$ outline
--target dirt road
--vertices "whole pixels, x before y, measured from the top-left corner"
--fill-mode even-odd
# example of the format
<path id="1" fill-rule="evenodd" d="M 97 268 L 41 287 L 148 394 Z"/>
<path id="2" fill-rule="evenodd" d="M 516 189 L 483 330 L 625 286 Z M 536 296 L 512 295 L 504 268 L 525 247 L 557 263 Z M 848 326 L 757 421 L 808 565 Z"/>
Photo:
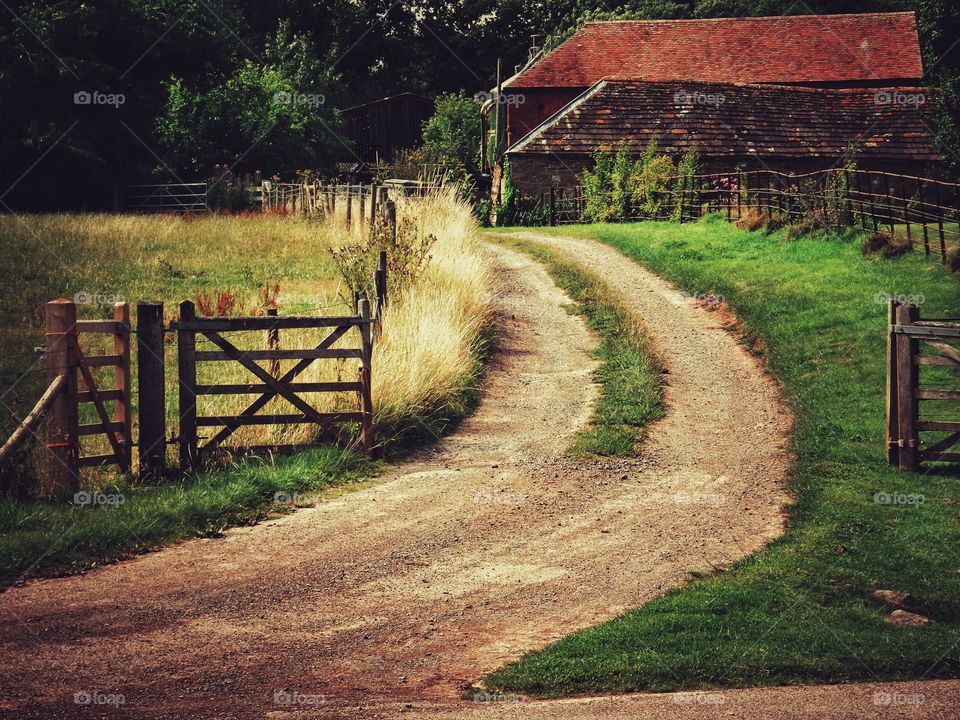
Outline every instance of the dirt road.
<path id="1" fill-rule="evenodd" d="M 619 614 L 683 582 L 690 571 L 706 571 L 755 551 L 782 532 L 788 420 L 771 380 L 711 315 L 606 247 L 574 240 L 577 257 L 600 268 L 649 321 L 669 370 L 668 416 L 654 426 L 639 459 L 578 462 L 561 456 L 571 435 L 588 420 L 597 390 L 591 380 L 593 341 L 541 267 L 521 254 L 494 247 L 503 279 L 500 345 L 479 411 L 448 438 L 370 486 L 255 527 L 232 530 L 222 539 L 193 541 L 77 577 L 33 582 L 0 595 L 0 713 L 13 717 L 79 717 L 74 697 L 113 704 L 84 707 L 89 716 L 203 718 L 445 716 L 548 717 L 552 711 L 544 703 L 480 704 L 461 700 L 463 689 L 505 662 L 576 630 Z"/>

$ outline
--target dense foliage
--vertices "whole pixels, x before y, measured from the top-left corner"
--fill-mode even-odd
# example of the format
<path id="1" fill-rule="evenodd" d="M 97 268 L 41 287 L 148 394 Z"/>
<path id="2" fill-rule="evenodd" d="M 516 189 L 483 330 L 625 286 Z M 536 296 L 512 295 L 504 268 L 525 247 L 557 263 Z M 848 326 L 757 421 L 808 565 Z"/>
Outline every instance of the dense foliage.
<path id="1" fill-rule="evenodd" d="M 214 176 L 217 164 L 242 175 L 260 171 L 267 177 L 306 168 L 322 171 L 352 156 L 337 120 L 337 109 L 405 90 L 432 95 L 489 89 L 494 83 L 498 56 L 507 75 L 526 60 L 532 34 L 567 33 L 586 19 L 612 17 L 709 17 L 789 13 L 915 10 L 918 16 L 929 82 L 938 88 L 936 113 L 944 154 L 958 167 L 960 84 L 960 8 L 951 0 L 814 0 L 796 5 L 785 0 L 635 0 L 625 3 L 602 0 L 475 0 L 458 4 L 428 0 L 356 0 L 279 0 L 269 3 L 239 0 L 11 0 L 0 15 L 0 92 L 5 101 L 0 123 L 0 201 L 8 207 L 22 208 L 102 206 L 110 201 L 112 184 L 156 179 L 194 181 Z M 75 94 L 86 92 L 94 99 L 87 104 L 75 102 Z"/>
<path id="2" fill-rule="evenodd" d="M 681 204 L 679 194 L 696 172 L 697 158 L 695 150 L 685 154 L 676 165 L 670 156 L 656 154 L 657 144 L 656 139 L 652 139 L 642 157 L 634 160 L 628 146 L 622 145 L 616 153 L 599 152 L 595 155 L 593 167 L 584 171 L 582 178 L 585 203 L 584 216 L 588 222 L 606 222 L 640 218 L 680 220 Z"/>

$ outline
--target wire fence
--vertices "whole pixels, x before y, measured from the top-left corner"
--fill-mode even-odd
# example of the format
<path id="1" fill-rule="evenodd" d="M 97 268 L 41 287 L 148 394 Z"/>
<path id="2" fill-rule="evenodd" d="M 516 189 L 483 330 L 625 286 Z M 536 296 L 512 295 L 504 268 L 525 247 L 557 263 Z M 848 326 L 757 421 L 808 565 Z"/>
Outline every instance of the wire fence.
<path id="1" fill-rule="evenodd" d="M 584 186 L 552 188 L 537 195 L 523 194 L 515 190 L 508 207 L 498 216 L 499 223 L 522 225 L 557 225 L 609 221 L 617 222 L 655 220 L 693 222 L 717 212 L 733 223 L 753 214 L 768 222 L 786 225 L 807 222 L 817 227 L 858 227 L 867 232 L 887 231 L 892 235 L 904 235 L 913 247 L 921 244 L 926 254 L 936 253 L 945 263 L 950 249 L 960 247 L 960 183 L 870 170 L 836 169 L 799 174 L 766 170 L 670 176 L 616 192 L 612 189 L 590 193 Z"/>

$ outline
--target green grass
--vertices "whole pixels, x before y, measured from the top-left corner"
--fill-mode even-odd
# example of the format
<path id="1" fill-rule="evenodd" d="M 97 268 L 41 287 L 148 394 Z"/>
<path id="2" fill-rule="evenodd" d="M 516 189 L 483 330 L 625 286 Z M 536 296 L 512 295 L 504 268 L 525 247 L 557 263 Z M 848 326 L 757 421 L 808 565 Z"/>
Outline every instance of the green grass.
<path id="1" fill-rule="evenodd" d="M 363 479 L 374 473 L 378 465 L 362 454 L 330 447 L 272 461 L 251 459 L 219 472 L 202 474 L 157 486 L 133 486 L 126 484 L 100 487 L 96 503 L 0 500 L 0 588 L 29 576 L 62 574 L 81 571 L 96 565 L 155 549 L 159 545 L 191 538 L 216 536 L 229 526 L 252 524 L 270 516 L 304 506 L 324 490 Z"/>
<path id="2" fill-rule="evenodd" d="M 611 621 L 570 636 L 487 677 L 487 686 L 500 690 L 545 695 L 577 693 L 909 678 L 960 676 L 960 494 L 957 470 L 936 469 L 916 475 L 889 468 L 884 459 L 885 305 L 879 302 L 886 294 L 923 295 L 922 316 L 960 317 L 960 282 L 918 252 L 893 260 L 863 258 L 858 237 L 805 237 L 791 241 L 745 232 L 719 221 L 682 226 L 665 223 L 590 226 L 537 230 L 595 238 L 606 242 L 690 292 L 723 294 L 744 324 L 748 342 L 760 338 L 766 350 L 768 367 L 781 383 L 798 420 L 790 441 L 795 457 L 789 481 L 794 499 L 786 535 L 762 552 Z M 935 623 L 920 629 L 904 629 L 884 622 L 889 610 L 870 596 L 874 589 L 897 589 L 913 595 L 908 609 L 930 617 Z M 924 495 L 923 505 L 877 505 L 873 495 L 880 492 Z M 960 383 L 956 371 L 938 367 L 929 382 L 956 388 Z M 931 402 L 933 418 L 959 420 L 957 408 Z"/>
<path id="3" fill-rule="evenodd" d="M 597 277 L 540 245 L 503 238 L 501 242 L 522 249 L 541 262 L 557 284 L 575 303 L 572 308 L 584 316 L 591 330 L 599 336 L 600 342 L 594 353 L 601 363 L 595 376 L 602 389 L 589 427 L 576 434 L 571 450 L 573 454 L 587 456 L 630 456 L 634 454 L 646 427 L 651 422 L 663 416 L 661 368 L 650 347 L 644 330 L 615 297 L 611 289 Z"/>

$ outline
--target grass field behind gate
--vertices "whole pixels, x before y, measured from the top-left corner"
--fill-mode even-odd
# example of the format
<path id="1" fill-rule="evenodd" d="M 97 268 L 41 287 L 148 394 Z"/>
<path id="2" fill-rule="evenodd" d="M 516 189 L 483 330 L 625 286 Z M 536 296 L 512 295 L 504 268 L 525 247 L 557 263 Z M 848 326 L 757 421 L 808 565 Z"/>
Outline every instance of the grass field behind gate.
<path id="1" fill-rule="evenodd" d="M 166 320 L 175 319 L 179 302 L 199 292 L 211 298 L 228 290 L 237 300 L 231 315 L 258 313 L 262 286 L 280 283 L 279 314 L 350 315 L 348 294 L 327 250 L 360 240 L 341 226 L 310 219 L 267 215 L 207 217 L 82 215 L 14 216 L 0 216 L 0 276 L 0 434 L 4 438 L 42 393 L 47 378 L 32 348 L 43 344 L 43 303 L 59 296 L 92 300 L 77 307 L 80 318 L 109 318 L 114 300 L 140 301 L 164 300 Z M 143 488 L 110 472 L 83 471 L 83 488 L 124 497 L 120 507 L 77 507 L 68 503 L 0 499 L 0 585 L 32 572 L 85 567 L 97 561 L 196 534 L 215 533 L 232 524 L 255 520 L 271 510 L 274 494 L 307 493 L 368 475 L 376 466 L 354 452 L 330 448 L 287 459 L 252 460 L 227 471 L 178 480 L 156 488 Z M 413 222 L 416 234 L 436 236 L 425 271 L 416 283 L 393 295 L 383 318 L 383 333 L 374 351 L 372 383 L 378 439 L 393 446 L 440 433 L 468 411 L 474 399 L 492 315 L 492 276 L 479 244 L 472 212 L 451 190 L 420 200 L 398 198 L 398 219 Z M 310 441 L 311 426 L 244 428 L 228 444 Z M 14 491 L 28 489 L 41 469 L 43 450 L 39 443 L 2 477 Z M 358 361 L 318 361 L 297 380 L 356 379 Z M 176 345 L 169 336 L 166 353 L 168 435 L 177 431 Z M 200 382 L 249 382 L 252 376 L 237 363 L 202 363 Z M 202 398 L 200 414 L 237 414 L 256 396 Z M 304 398 L 322 409 L 357 406 L 355 393 L 336 396 L 308 394 Z M 282 331 L 282 348 L 311 347 L 321 339 L 307 331 Z M 265 333 L 231 333 L 228 338 L 243 348 L 265 348 Z M 86 455 L 106 451 L 106 439 L 82 438 Z M 284 401 L 277 401 L 260 412 L 290 412 Z M 97 337 L 83 336 L 84 351 L 95 352 Z M 344 337 L 336 347 L 359 347 L 358 337 Z M 87 405 L 81 422 L 96 421 L 92 405 Z M 281 361 L 282 372 L 296 361 Z"/>
<path id="2" fill-rule="evenodd" d="M 807 236 L 793 240 L 742 231 L 719 220 L 693 224 L 649 223 L 536 229 L 538 233 L 590 237 L 609 244 L 689 292 L 724 296 L 741 321 L 750 347 L 763 347 L 767 365 L 782 385 L 797 418 L 790 445 L 796 457 L 790 472 L 790 488 L 795 498 L 787 534 L 764 551 L 609 622 L 572 635 L 487 677 L 487 686 L 503 691 L 546 695 L 637 690 L 664 690 L 767 684 L 960 676 L 960 471 L 933 467 L 923 474 L 903 473 L 884 464 L 886 297 L 897 294 L 922 300 L 921 317 L 960 317 L 960 278 L 917 252 L 892 260 L 863 258 L 856 233 L 841 237 Z M 930 617 L 931 625 L 909 630 L 884 622 L 890 610 L 871 595 L 877 588 L 909 592 L 908 610 Z M 960 372 L 939 367 L 927 382 L 960 389 Z M 930 403 L 929 418 L 960 421 L 956 404 Z M 923 496 L 923 504 L 893 505 L 875 501 L 876 493 Z"/>

